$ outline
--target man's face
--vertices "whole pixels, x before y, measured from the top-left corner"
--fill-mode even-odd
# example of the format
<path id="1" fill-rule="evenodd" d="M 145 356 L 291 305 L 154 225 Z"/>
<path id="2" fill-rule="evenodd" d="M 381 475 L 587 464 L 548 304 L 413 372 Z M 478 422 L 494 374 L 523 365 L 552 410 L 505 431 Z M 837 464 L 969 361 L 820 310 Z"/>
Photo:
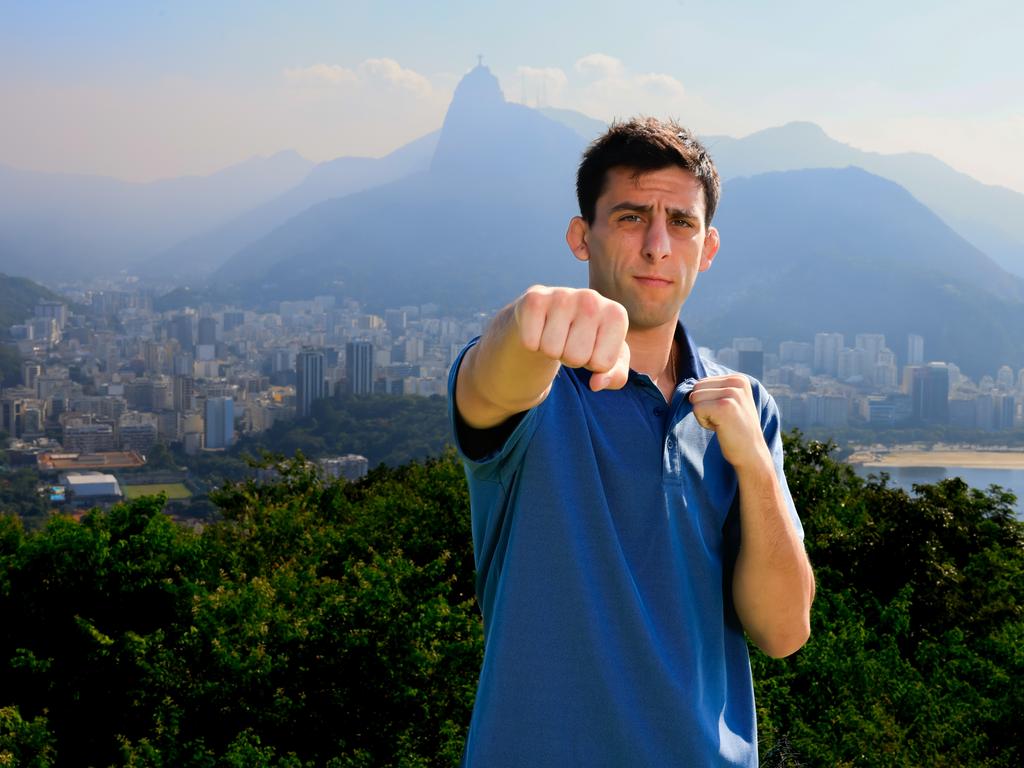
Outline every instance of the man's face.
<path id="1" fill-rule="evenodd" d="M 576 257 L 589 262 L 589 286 L 606 297 L 619 302 L 627 309 L 631 330 L 646 330 L 670 324 L 674 327 L 680 310 L 695 282 L 698 273 L 708 269 L 719 245 L 717 230 L 704 226 L 705 204 L 703 188 L 694 175 L 678 167 L 672 166 L 635 176 L 634 170 L 619 167 L 609 170 L 601 196 L 597 200 L 594 223 L 590 225 L 577 216 L 570 224 L 567 240 Z"/>

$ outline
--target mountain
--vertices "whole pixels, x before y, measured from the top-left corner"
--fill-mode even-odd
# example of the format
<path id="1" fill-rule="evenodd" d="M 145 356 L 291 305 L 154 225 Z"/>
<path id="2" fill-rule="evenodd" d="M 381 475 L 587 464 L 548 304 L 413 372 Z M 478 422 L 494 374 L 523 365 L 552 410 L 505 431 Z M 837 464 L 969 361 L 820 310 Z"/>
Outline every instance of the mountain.
<path id="1" fill-rule="evenodd" d="M 343 157 L 316 165 L 299 184 L 274 198 L 212 229 L 183 241 L 162 253 L 145 266 L 143 273 L 149 275 L 171 275 L 189 279 L 210 273 L 235 253 L 266 235 L 289 219 L 318 203 L 390 182 L 428 168 L 440 134 L 435 131 L 412 142 L 381 158 Z"/>
<path id="2" fill-rule="evenodd" d="M 810 339 L 815 331 L 883 332 L 898 351 L 907 333 L 926 335 L 930 357 L 954 360 L 970 375 L 991 371 L 1003 363 L 1024 367 L 1024 349 L 1017 340 L 1024 325 L 1024 282 L 1001 267 L 899 184 L 856 167 L 763 172 L 771 163 L 836 163 L 833 141 L 813 126 L 799 124 L 743 140 L 714 141 L 727 181 L 716 221 L 723 235 L 723 249 L 684 309 L 684 317 L 702 343 L 718 347 L 738 336 L 760 335 L 769 345 L 785 339 Z M 565 223 L 577 212 L 573 194 L 575 167 L 586 140 L 578 131 L 537 111 L 505 101 L 495 78 L 485 67 L 477 67 L 458 85 L 428 170 L 313 206 L 234 255 L 214 276 L 220 288 L 253 301 L 310 296 L 311 286 L 356 297 L 375 309 L 434 301 L 455 310 L 502 306 L 532 283 L 585 285 L 587 269 L 573 258 L 564 243 Z"/>
<path id="3" fill-rule="evenodd" d="M 310 170 L 312 163 L 293 152 L 282 152 L 267 158 L 254 158 L 208 176 L 193 176 L 142 183 L 131 183 L 103 177 L 32 172 L 0 165 L 0 268 L 9 273 L 48 278 L 57 272 L 73 277 L 109 273 L 131 268 L 179 241 L 280 194 L 298 183 Z"/>
<path id="4" fill-rule="evenodd" d="M 992 373 L 1001 363 L 1024 367 L 1020 330 L 1024 325 L 1024 280 L 1009 274 L 958 234 L 899 185 L 856 168 L 767 173 L 726 182 L 716 222 L 723 244 L 710 270 L 701 276 L 682 316 L 702 344 L 721 347 L 734 337 L 756 335 L 772 346 L 785 339 L 809 340 L 816 331 L 839 331 L 848 337 L 861 332 L 884 332 L 891 347 L 901 352 L 908 333 L 926 335 L 929 358 L 955 361 L 968 374 Z"/>
<path id="5" fill-rule="evenodd" d="M 564 245 L 565 225 L 575 210 L 573 190 L 575 166 L 585 143 L 576 132 L 527 107 L 506 102 L 496 79 L 485 66 L 479 66 L 466 75 L 456 89 L 428 169 L 396 181 L 314 206 L 236 254 L 213 277 L 222 284 L 244 284 L 253 298 L 307 296 L 312 284 L 324 290 L 341 290 L 379 307 L 436 300 L 452 307 L 476 308 L 500 305 L 535 281 L 583 283 L 585 276 Z"/>
<path id="6" fill-rule="evenodd" d="M 710 136 L 705 139 L 723 179 L 782 170 L 855 166 L 898 183 L 935 212 L 963 237 L 1006 269 L 1024 277 L 1024 194 L 1002 187 L 984 184 L 954 169 L 932 156 L 918 153 L 883 154 L 863 151 L 831 139 L 817 124 L 795 122 L 782 126 L 763 130 L 739 139 L 722 136 Z"/>
<path id="7" fill-rule="evenodd" d="M 549 107 L 543 107 L 538 109 L 540 113 L 574 130 L 588 143 L 602 134 L 608 127 L 607 123 L 574 110 Z"/>
<path id="8" fill-rule="evenodd" d="M 44 300 L 61 300 L 61 298 L 48 289 L 26 278 L 20 277 L 15 277 L 0 273 L 0 339 L 9 338 L 9 329 L 11 325 L 22 324 L 28 318 L 32 317 L 34 313 L 34 308 L 37 303 Z"/>

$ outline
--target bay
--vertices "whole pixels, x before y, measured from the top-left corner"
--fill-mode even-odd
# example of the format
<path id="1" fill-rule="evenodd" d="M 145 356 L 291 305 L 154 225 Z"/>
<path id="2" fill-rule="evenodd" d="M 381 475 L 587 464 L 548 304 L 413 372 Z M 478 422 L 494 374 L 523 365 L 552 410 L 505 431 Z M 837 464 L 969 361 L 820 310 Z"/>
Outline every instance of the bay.
<path id="1" fill-rule="evenodd" d="M 854 469 L 858 475 L 865 478 L 871 474 L 877 475 L 883 471 L 889 474 L 890 484 L 912 493 L 914 484 L 933 484 L 950 477 L 959 477 L 970 486 L 983 490 L 994 484 L 1017 495 L 1016 511 L 1018 519 L 1024 520 L 1024 469 L 1007 469 L 964 467 L 903 467 L 897 466 L 871 467 L 855 464 Z"/>

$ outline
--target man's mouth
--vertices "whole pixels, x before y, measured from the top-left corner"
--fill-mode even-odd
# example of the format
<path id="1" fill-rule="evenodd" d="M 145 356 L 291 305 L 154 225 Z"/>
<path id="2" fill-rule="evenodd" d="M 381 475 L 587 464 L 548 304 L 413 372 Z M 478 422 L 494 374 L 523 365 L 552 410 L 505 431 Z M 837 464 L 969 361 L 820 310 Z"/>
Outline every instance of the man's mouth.
<path id="1" fill-rule="evenodd" d="M 636 280 L 642 284 L 657 287 L 671 284 L 672 281 L 666 278 L 655 276 L 634 276 Z"/>

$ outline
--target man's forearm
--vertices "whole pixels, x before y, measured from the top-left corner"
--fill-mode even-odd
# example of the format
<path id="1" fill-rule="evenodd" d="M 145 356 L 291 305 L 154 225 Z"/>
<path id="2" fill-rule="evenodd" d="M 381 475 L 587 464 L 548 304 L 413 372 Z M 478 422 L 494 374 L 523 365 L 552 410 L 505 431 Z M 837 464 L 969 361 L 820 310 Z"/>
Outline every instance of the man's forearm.
<path id="1" fill-rule="evenodd" d="M 733 578 L 733 597 L 738 616 L 751 639 L 767 654 L 774 657 L 787 656 L 800 648 L 810 636 L 809 614 L 814 592 L 813 574 L 801 540 L 790 516 L 769 455 L 762 464 L 738 472 L 741 522 L 741 542 Z"/>
<path id="2" fill-rule="evenodd" d="M 462 418 L 472 427 L 482 429 L 497 426 L 513 415 L 538 405 L 546 396 L 561 363 L 571 367 L 585 367 L 593 372 L 591 389 L 620 388 L 628 378 L 629 350 L 625 340 L 628 324 L 625 308 L 592 290 L 533 286 L 513 303 L 499 312 L 478 344 L 466 354 L 456 380 L 456 405 Z"/>
<path id="3" fill-rule="evenodd" d="M 478 344 L 468 351 L 463 360 L 456 383 L 456 400 L 460 414 L 469 426 L 480 429 L 496 426 L 515 414 L 529 409 L 542 402 L 559 367 L 559 362 L 540 353 L 527 350 L 522 344 L 516 321 L 514 305 L 508 305 L 497 314 Z"/>

